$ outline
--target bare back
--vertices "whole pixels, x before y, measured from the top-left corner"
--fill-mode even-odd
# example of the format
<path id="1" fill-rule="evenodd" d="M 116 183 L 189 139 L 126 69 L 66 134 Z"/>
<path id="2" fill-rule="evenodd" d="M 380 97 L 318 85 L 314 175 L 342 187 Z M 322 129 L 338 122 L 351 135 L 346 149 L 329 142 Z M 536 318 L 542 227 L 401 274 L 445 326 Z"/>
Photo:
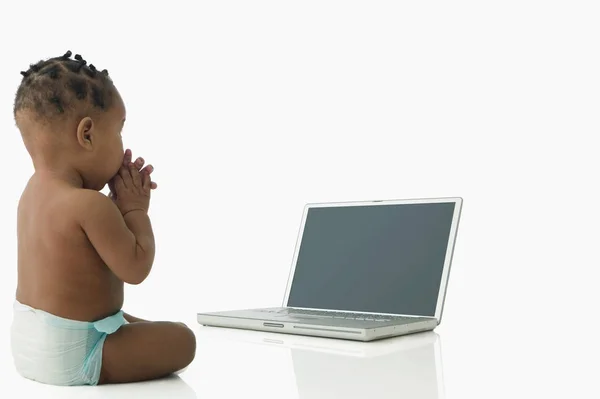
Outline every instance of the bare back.
<path id="1" fill-rule="evenodd" d="M 81 209 L 77 202 L 81 189 L 70 186 L 63 181 L 44 179 L 34 175 L 30 180 L 19 202 L 18 215 L 18 277 L 17 300 L 32 307 L 66 318 L 85 321 L 94 321 L 115 313 L 123 306 L 123 284 L 104 263 L 88 239 L 79 222 Z"/>

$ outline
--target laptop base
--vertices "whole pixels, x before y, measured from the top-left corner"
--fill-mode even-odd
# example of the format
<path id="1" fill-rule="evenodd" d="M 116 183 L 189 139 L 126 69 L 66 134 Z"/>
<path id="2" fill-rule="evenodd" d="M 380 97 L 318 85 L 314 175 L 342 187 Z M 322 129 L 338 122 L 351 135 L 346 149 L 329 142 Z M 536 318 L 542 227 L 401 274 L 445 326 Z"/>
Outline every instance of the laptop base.
<path id="1" fill-rule="evenodd" d="M 197 313 L 197 319 L 198 323 L 205 326 L 230 328 L 309 336 L 351 340 L 356 341 L 370 341 L 433 330 L 438 324 L 435 318 L 397 318 L 392 319 L 356 320 L 352 320 L 330 317 L 323 317 L 301 314 L 288 313 L 291 308 L 267 308 L 204 313 Z"/>

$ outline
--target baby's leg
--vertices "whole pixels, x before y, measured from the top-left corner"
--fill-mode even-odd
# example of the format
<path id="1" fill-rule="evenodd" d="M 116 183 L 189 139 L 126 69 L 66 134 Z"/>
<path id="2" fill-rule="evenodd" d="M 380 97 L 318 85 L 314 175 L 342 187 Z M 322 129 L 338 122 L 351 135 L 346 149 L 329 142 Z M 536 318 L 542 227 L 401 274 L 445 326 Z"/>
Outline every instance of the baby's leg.
<path id="1" fill-rule="evenodd" d="M 119 330 L 107 337 L 104 343 L 101 374 L 99 384 L 134 382 L 161 378 L 185 368 L 191 363 L 195 356 L 196 344 L 195 336 L 192 330 L 180 323 L 164 322 L 137 322 L 122 326 Z"/>
<path id="2" fill-rule="evenodd" d="M 125 312 L 124 313 L 124 317 L 129 323 L 140 322 L 147 322 L 150 320 L 141 319 L 133 316 Z"/>

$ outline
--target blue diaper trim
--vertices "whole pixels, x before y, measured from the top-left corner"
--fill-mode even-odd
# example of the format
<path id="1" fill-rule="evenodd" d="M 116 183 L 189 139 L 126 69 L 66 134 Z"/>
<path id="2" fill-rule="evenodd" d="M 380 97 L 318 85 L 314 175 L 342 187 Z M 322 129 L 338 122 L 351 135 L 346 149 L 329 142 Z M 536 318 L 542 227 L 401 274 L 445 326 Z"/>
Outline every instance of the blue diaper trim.
<path id="1" fill-rule="evenodd" d="M 124 317 L 123 311 L 119 311 L 119 312 L 113 315 L 100 320 L 93 323 L 94 328 L 98 331 L 103 333 L 110 334 L 115 332 L 122 326 L 127 323 Z"/>

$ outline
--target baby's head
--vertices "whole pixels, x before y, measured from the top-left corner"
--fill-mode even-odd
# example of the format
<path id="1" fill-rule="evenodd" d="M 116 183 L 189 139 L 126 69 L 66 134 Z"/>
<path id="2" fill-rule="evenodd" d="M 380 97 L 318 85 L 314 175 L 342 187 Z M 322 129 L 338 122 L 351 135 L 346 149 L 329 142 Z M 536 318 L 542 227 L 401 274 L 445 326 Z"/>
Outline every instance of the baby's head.
<path id="1" fill-rule="evenodd" d="M 123 160 L 123 147 L 121 132 L 125 119 L 125 108 L 122 98 L 110 79 L 106 70 L 100 71 L 77 55 L 71 60 L 72 53 L 68 51 L 65 55 L 38 62 L 25 72 L 21 72 L 23 79 L 17 91 L 14 106 L 15 120 L 36 169 L 45 169 L 56 172 L 70 171 L 78 173 L 81 177 L 85 188 L 101 190 L 117 172 Z"/>

